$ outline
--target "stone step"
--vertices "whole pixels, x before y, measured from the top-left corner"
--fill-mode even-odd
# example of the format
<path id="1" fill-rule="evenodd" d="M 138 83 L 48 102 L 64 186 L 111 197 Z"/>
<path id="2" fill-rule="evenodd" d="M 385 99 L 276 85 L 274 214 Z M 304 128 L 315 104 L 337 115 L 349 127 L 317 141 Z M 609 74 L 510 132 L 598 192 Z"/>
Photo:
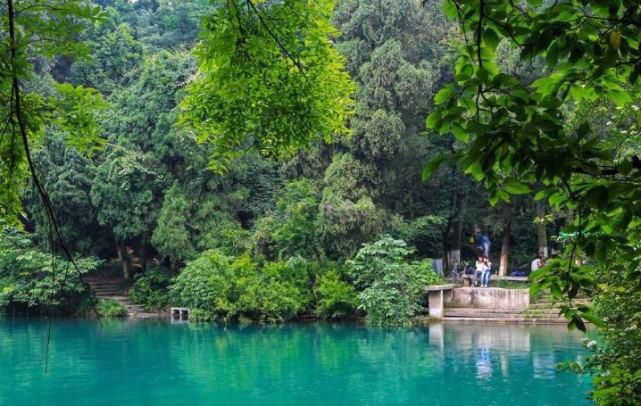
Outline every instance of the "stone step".
<path id="1" fill-rule="evenodd" d="M 109 290 L 95 290 L 95 288 L 93 292 L 97 295 L 95 296 L 124 296 L 125 294 L 126 293 L 121 290 L 115 290 L 117 289 Z"/>
<path id="2" fill-rule="evenodd" d="M 559 307 L 562 303 L 557 302 L 553 302 L 543 303 L 537 302 L 529 305 L 528 309 L 558 309 Z M 587 301 L 573 301 L 574 306 L 581 305 L 591 305 L 591 302 Z"/>
<path id="3" fill-rule="evenodd" d="M 95 285 L 89 284 L 90 287 L 95 290 L 102 289 L 122 289 L 122 285 L 121 287 L 120 284 L 106 285 Z"/>
<path id="4" fill-rule="evenodd" d="M 138 312 L 130 313 L 129 316 L 130 317 L 138 319 L 157 318 L 162 317 L 162 315 L 158 313 L 149 313 L 142 311 L 144 312 Z"/>
<path id="5" fill-rule="evenodd" d="M 455 317 L 445 316 L 442 320 L 449 321 L 461 321 L 478 322 L 501 323 L 516 323 L 527 322 L 528 319 L 521 317 L 511 317 L 507 318 L 491 317 Z"/>
<path id="6" fill-rule="evenodd" d="M 103 300 L 108 299 L 117 301 L 122 304 L 124 305 L 128 305 L 133 304 L 130 298 L 126 296 L 115 296 L 109 295 L 111 296 L 97 296 L 97 298 Z"/>
<path id="7" fill-rule="evenodd" d="M 552 310 L 541 311 L 537 311 L 527 310 L 522 313 L 525 316 L 546 316 L 555 317 L 559 316 L 560 310 L 558 309 L 550 309 Z"/>
<path id="8" fill-rule="evenodd" d="M 510 323 L 529 324 L 565 324 L 568 320 L 554 319 L 528 318 L 524 317 L 516 318 L 503 318 L 459 317 L 444 317 L 443 321 L 460 322 L 487 323 L 506 324 Z"/>
<path id="9" fill-rule="evenodd" d="M 451 307 L 447 307 L 444 309 L 445 313 L 458 314 L 479 314 L 479 313 L 491 315 L 492 314 L 521 314 L 522 310 L 520 309 L 512 309 L 484 308 L 479 308 L 457 307 L 459 308 Z"/>
<path id="10" fill-rule="evenodd" d="M 306 313 L 298 316 L 298 320 L 304 322 L 311 322 L 316 321 L 318 320 L 318 316 L 316 314 L 310 313 Z"/>
<path id="11" fill-rule="evenodd" d="M 531 303 L 528 308 L 533 309 L 542 309 L 555 308 L 559 305 L 551 302 L 549 303 Z"/>
<path id="12" fill-rule="evenodd" d="M 109 291 L 112 290 L 121 291 L 125 290 L 121 287 L 119 286 L 100 286 L 98 287 L 89 285 L 93 291 L 105 291 L 105 290 Z"/>
<path id="13" fill-rule="evenodd" d="M 537 320 L 551 322 L 567 323 L 568 321 L 567 319 L 562 316 L 552 315 L 526 315 L 523 317 L 527 320 Z"/>
<path id="14" fill-rule="evenodd" d="M 93 284 L 118 284 L 123 283 L 124 279 L 103 279 L 97 278 L 99 279 L 93 278 L 84 278 L 83 280 L 88 283 Z"/>
<path id="15" fill-rule="evenodd" d="M 83 280 L 88 283 L 94 293 L 99 300 L 106 300 L 104 299 L 114 300 L 118 302 L 126 308 L 129 316 L 141 318 L 152 317 L 157 317 L 157 314 L 151 313 L 147 313 L 142 305 L 133 303 L 126 293 L 124 287 L 124 280 L 120 279 L 111 279 L 97 276 L 95 277 L 88 277 Z"/>
<path id="16" fill-rule="evenodd" d="M 110 295 L 106 296 L 99 296 L 97 297 L 104 298 L 108 298 L 116 300 L 129 300 L 131 299 L 127 296 L 123 295 Z"/>
<path id="17" fill-rule="evenodd" d="M 444 308 L 444 317 L 455 318 L 484 318 L 507 319 L 519 319 L 524 318 L 520 310 L 516 310 L 508 309 L 504 310 L 500 309 L 487 309 L 465 308 Z"/>
<path id="18" fill-rule="evenodd" d="M 123 283 L 124 279 L 100 279 L 88 278 L 84 278 L 83 280 L 88 283 L 97 284 L 108 284 L 119 283 Z"/>
<path id="19" fill-rule="evenodd" d="M 526 309 L 522 314 L 527 315 L 535 315 L 533 316 L 540 315 L 545 315 L 556 316 L 560 313 L 560 309 L 549 309 L 541 310 L 533 309 L 535 310 L 530 309 Z"/>
<path id="20" fill-rule="evenodd" d="M 539 304 L 558 303 L 555 299 L 550 296 L 543 296 L 545 297 L 540 297 L 536 298 L 533 302 L 533 304 Z M 586 297 L 581 297 L 573 299 L 573 303 L 582 304 L 580 303 L 585 303 L 589 304 L 591 301 L 591 299 Z"/>

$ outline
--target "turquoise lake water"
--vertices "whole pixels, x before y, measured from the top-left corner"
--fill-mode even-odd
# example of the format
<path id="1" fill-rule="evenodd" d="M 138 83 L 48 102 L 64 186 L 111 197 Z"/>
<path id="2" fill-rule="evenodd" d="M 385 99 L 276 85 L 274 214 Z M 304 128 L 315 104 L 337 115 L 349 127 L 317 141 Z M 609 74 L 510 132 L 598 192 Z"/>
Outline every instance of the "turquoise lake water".
<path id="1" fill-rule="evenodd" d="M 221 327 L 169 323 L 158 321 L 106 321 L 103 329 L 94 321 L 58 320 L 53 322 L 48 368 L 45 374 L 46 321 L 0 319 L 0 405 L 165 405 L 178 404 L 201 405 L 318 405 L 355 404 L 385 405 L 400 404 L 450 405 L 584 405 L 589 387 L 589 378 L 556 372 L 554 364 L 567 360 L 581 360 L 586 354 L 580 343 L 581 335 L 568 333 L 564 326 L 534 326 L 459 324 L 448 323 L 410 329 L 370 329 L 355 325 L 310 324 L 269 327 Z"/>

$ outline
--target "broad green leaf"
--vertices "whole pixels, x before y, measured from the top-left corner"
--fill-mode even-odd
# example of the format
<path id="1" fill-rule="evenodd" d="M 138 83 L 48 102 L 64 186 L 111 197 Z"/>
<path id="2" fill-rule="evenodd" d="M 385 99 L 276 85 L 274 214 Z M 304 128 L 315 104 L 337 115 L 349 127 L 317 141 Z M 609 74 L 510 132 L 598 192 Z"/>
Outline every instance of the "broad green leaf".
<path id="1" fill-rule="evenodd" d="M 469 136 L 465 130 L 458 124 L 456 123 L 452 123 L 450 130 L 452 133 L 456 138 L 457 139 L 462 142 L 467 142 L 469 138 Z"/>
<path id="2" fill-rule="evenodd" d="M 436 105 L 440 105 L 443 104 L 448 101 L 454 96 L 455 92 L 454 88 L 454 84 L 449 84 L 438 91 L 434 97 L 434 101 Z"/>
<path id="3" fill-rule="evenodd" d="M 506 182 L 505 181 L 504 187 L 507 192 L 514 195 L 527 194 L 531 192 L 531 190 L 529 186 L 523 183 L 516 180 L 510 180 Z"/>
<path id="4" fill-rule="evenodd" d="M 484 179 L 485 175 L 482 168 L 480 162 L 476 161 L 466 168 L 465 169 L 465 173 L 470 174 L 471 174 L 473 178 L 477 181 L 480 181 Z"/>

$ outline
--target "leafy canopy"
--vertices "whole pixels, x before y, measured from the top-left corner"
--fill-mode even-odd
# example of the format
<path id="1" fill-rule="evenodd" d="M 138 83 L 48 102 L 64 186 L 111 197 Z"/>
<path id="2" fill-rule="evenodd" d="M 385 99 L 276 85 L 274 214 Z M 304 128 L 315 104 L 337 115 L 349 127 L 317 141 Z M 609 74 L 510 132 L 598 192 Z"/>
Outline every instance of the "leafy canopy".
<path id="1" fill-rule="evenodd" d="M 201 41 L 196 50 L 200 63 L 200 68 L 183 101 L 183 121 L 194 130 L 199 140 L 214 145 L 210 165 L 212 169 L 223 171 L 231 159 L 247 149 L 255 149 L 266 155 L 275 155 L 292 151 L 318 140 L 330 141 L 333 135 L 349 133 L 345 123 L 352 109 L 351 95 L 356 88 L 344 68 L 344 58 L 334 49 L 331 38 L 338 34 L 329 21 L 334 4 L 333 0 L 287 0 L 276 2 L 257 0 L 230 0 L 217 2 L 218 6 L 204 21 L 201 34 Z"/>
<path id="2" fill-rule="evenodd" d="M 88 23 L 100 19 L 100 7 L 83 0 L 53 0 L 45 2 L 34 0 L 9 0 L 0 4 L 0 26 L 2 30 L 0 37 L 0 135 L 0 217 L 17 226 L 22 210 L 19 194 L 25 186 L 27 176 L 35 172 L 32 164 L 28 162 L 30 143 L 37 143 L 47 126 L 54 126 L 64 134 L 69 144 L 91 152 L 103 143 L 96 128 L 96 116 L 105 106 L 99 93 L 81 86 L 59 85 L 50 93 L 46 93 L 32 82 L 36 72 L 36 62 L 60 56 L 71 57 L 86 56 L 88 49 L 77 39 Z"/>

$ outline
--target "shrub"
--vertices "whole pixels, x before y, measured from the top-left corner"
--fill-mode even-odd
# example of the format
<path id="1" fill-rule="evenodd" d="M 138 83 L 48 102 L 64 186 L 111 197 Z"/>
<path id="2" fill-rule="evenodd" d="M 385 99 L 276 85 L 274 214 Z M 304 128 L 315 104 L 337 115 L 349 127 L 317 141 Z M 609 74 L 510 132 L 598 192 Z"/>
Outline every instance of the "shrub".
<path id="1" fill-rule="evenodd" d="M 360 303 L 359 307 L 367 312 L 366 319 L 368 323 L 378 325 L 401 325 L 408 324 L 411 318 L 421 310 L 422 293 L 425 286 L 441 282 L 440 278 L 434 273 L 429 262 L 409 262 L 407 258 L 412 252 L 403 241 L 386 236 L 380 240 L 370 244 L 364 244 L 353 260 L 347 262 L 350 275 L 355 281 L 357 287 L 362 290 L 358 296 Z"/>
<path id="2" fill-rule="evenodd" d="M 309 296 L 306 292 L 309 284 L 306 263 L 302 260 L 267 263 L 261 268 L 247 254 L 236 258 L 227 257 L 218 251 L 208 251 L 192 262 L 179 274 L 171 288 L 172 295 L 176 303 L 198 310 L 198 318 L 204 320 L 239 321 L 242 317 L 261 322 L 273 322 L 291 319 L 309 303 Z"/>
<path id="3" fill-rule="evenodd" d="M 28 234 L 6 227 L 0 229 L 0 308 L 11 307 L 29 314 L 37 314 L 45 311 L 57 314 L 75 314 L 87 297 L 87 292 L 80 279 L 81 275 L 95 269 L 100 262 L 91 258 L 76 258 L 77 269 L 62 258 L 54 257 L 49 253 L 37 249 L 32 242 Z"/>
<path id="4" fill-rule="evenodd" d="M 177 304 L 188 307 L 192 309 L 198 309 L 208 314 L 213 318 L 217 309 L 216 301 L 223 296 L 228 283 L 225 279 L 224 273 L 230 262 L 229 258 L 218 251 L 211 250 L 202 254 L 196 259 L 188 263 L 184 270 L 176 277 L 170 289 L 170 294 L 172 298 Z"/>
<path id="5" fill-rule="evenodd" d="M 328 319 L 343 318 L 353 314 L 358 305 L 358 300 L 357 293 L 353 286 L 341 279 L 339 274 L 336 270 L 332 270 L 319 277 L 317 289 L 318 299 L 316 313 L 319 317 Z"/>
<path id="6" fill-rule="evenodd" d="M 152 311 L 161 310 L 167 307 L 169 303 L 169 286 L 171 281 L 170 272 L 166 268 L 158 267 L 150 267 L 142 274 L 137 275 L 135 282 L 129 291 L 129 295 L 133 302 L 144 306 L 147 311 Z"/>
<path id="7" fill-rule="evenodd" d="M 97 308 L 98 314 L 102 317 L 109 318 L 113 318 L 126 317 L 128 314 L 126 307 L 119 302 L 113 299 L 101 299 L 98 304 Z"/>
<path id="8" fill-rule="evenodd" d="M 308 271 L 308 262 L 301 258 L 295 258 L 287 261 L 271 262 L 265 263 L 260 272 L 259 279 L 263 280 L 259 284 L 257 306 L 256 310 L 261 320 L 272 322 L 288 320 L 294 317 L 310 303 L 311 299 L 310 281 Z"/>
<path id="9" fill-rule="evenodd" d="M 189 321 L 199 323 L 197 322 L 205 323 L 209 323 L 214 321 L 214 314 L 208 311 L 202 309 L 194 308 L 190 310 L 189 317 Z"/>

